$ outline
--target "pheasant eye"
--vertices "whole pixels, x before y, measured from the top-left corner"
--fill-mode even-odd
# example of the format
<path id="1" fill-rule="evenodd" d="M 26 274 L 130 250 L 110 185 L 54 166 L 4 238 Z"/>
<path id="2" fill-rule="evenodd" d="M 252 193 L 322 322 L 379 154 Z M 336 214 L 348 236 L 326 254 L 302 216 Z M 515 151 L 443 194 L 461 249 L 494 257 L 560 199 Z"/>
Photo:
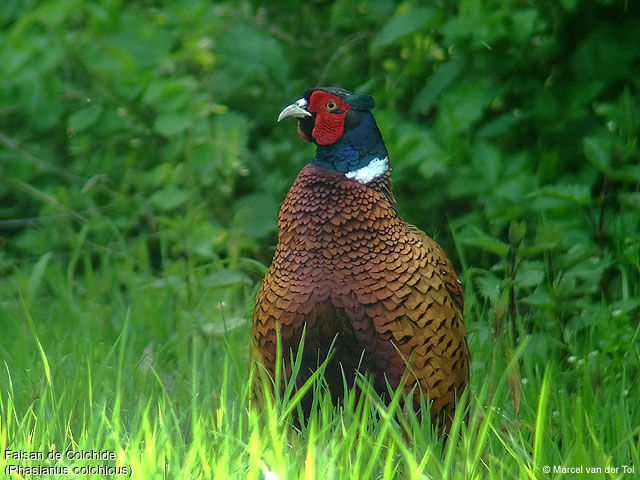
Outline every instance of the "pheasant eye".
<path id="1" fill-rule="evenodd" d="M 337 103 L 333 101 L 329 101 L 326 105 L 326 109 L 328 112 L 332 112 L 338 109 L 338 107 Z"/>

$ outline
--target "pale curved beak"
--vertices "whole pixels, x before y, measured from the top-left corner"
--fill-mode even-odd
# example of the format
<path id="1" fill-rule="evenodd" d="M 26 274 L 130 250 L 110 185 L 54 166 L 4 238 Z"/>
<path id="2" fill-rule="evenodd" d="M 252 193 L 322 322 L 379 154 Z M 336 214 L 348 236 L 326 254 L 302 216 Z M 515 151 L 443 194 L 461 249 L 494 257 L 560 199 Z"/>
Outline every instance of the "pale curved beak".
<path id="1" fill-rule="evenodd" d="M 290 118 L 290 117 L 299 119 L 307 117 L 312 116 L 312 114 L 303 108 L 298 105 L 297 103 L 293 103 L 282 110 L 279 115 L 277 121 L 279 122 L 285 118 Z"/>

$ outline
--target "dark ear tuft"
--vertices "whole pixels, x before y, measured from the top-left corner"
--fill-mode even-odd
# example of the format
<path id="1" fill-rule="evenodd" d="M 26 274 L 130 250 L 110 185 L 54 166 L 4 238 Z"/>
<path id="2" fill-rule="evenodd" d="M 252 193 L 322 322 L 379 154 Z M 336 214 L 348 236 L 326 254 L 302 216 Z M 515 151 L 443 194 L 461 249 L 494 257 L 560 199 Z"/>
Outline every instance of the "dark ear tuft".
<path id="1" fill-rule="evenodd" d="M 352 96 L 348 97 L 345 101 L 353 108 L 357 110 L 363 110 L 368 111 L 373 109 L 375 105 L 375 102 L 372 96 L 368 95 L 364 95 L 352 94 Z"/>

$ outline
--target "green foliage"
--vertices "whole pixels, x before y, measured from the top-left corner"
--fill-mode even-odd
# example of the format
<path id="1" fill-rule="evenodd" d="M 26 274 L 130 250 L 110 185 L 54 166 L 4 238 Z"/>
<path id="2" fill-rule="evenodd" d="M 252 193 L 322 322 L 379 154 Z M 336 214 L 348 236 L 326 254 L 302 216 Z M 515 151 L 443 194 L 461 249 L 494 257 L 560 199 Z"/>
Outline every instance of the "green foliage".
<path id="1" fill-rule="evenodd" d="M 0 11 L 0 250 L 0 322 L 6 329 L 1 345 L 0 442 L 4 448 L 8 433 L 24 446 L 38 429 L 29 412 L 51 419 L 41 441 L 66 443 L 64 432 L 88 432 L 80 444 L 94 449 L 110 438 L 127 438 L 127 431 L 141 446 L 151 438 L 177 447 L 166 463 L 181 466 L 179 473 L 211 476 L 215 466 L 192 467 L 205 451 L 215 451 L 224 467 L 240 456 L 255 477 L 265 459 L 289 458 L 284 443 L 300 446 L 290 470 L 299 476 L 306 458 L 349 466 L 354 443 L 365 451 L 383 428 L 390 448 L 362 468 L 390 479 L 398 471 L 438 476 L 461 467 L 431 438 L 414 432 L 415 450 L 408 451 L 392 428 L 371 418 L 371 436 L 363 435 L 327 406 L 326 418 L 291 440 L 288 425 L 265 431 L 220 389 L 224 361 L 238 397 L 246 398 L 247 326 L 256 285 L 270 260 L 276 238 L 277 209 L 297 173 L 314 152 L 299 140 L 291 124 L 275 124 L 280 109 L 311 85 L 337 85 L 376 97 L 375 112 L 392 159 L 394 187 L 402 216 L 437 238 L 457 266 L 466 289 L 466 320 L 472 357 L 472 398 L 483 417 L 474 419 L 481 442 L 464 445 L 469 464 L 491 477 L 491 466 L 503 464 L 511 476 L 538 476 L 544 462 L 604 466 L 608 458 L 640 464 L 637 440 L 640 337 L 640 94 L 640 19 L 637 2 L 568 0 L 558 2 L 448 1 L 430 3 L 381 1 L 276 2 L 5 0 Z M 257 447 L 252 455 L 216 438 L 207 443 L 205 430 Z M 154 353 L 153 378 L 136 370 L 148 346 Z M 152 437 L 157 415 L 171 416 L 171 426 Z M 203 362 L 215 374 L 194 376 L 189 359 Z M 219 475 L 246 478 L 247 468 L 220 470 Z M 196 440 L 191 451 L 177 432 L 191 430 Z M 120 402 L 113 403 L 114 370 L 119 372 Z M 208 417 L 214 411 L 233 414 L 228 424 Z M 132 378 L 143 386 L 143 400 L 137 400 Z M 191 418 L 183 410 L 191 403 L 202 406 Z M 36 373 L 38 361 L 51 370 L 46 378 Z M 417 467 L 435 455 L 446 463 Z M 59 386 L 63 378 L 78 380 L 66 390 Z M 143 457 L 137 457 L 137 474 L 144 477 Z M 58 404 L 68 416 L 49 415 Z M 343 419 L 350 434 L 339 441 Z M 204 391 L 214 395 L 197 404 Z"/>

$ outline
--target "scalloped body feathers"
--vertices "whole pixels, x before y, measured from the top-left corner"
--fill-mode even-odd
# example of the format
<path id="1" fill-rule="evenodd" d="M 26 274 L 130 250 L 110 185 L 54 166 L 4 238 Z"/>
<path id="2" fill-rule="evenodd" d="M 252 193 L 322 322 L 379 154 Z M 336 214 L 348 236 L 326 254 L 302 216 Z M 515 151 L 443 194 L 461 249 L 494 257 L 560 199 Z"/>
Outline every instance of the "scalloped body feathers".
<path id="1" fill-rule="evenodd" d="M 302 332 L 306 328 L 302 370 L 297 382 L 303 382 L 325 357 L 334 339 L 335 354 L 324 375 L 335 398 L 341 398 L 343 387 L 342 371 L 349 382 L 353 381 L 356 370 L 370 374 L 376 391 L 384 395 L 387 390 L 386 381 L 395 389 L 408 368 L 405 392 L 420 393 L 432 401 L 431 412 L 433 420 L 448 428 L 458 399 L 469 382 L 469 358 L 462 316 L 463 290 L 448 259 L 439 245 L 415 227 L 406 223 L 397 215 L 387 173 L 368 185 L 309 164 L 300 173 L 288 194 L 279 214 L 279 239 L 274 258 L 257 295 L 252 326 L 253 356 L 273 375 L 275 371 L 277 332 L 281 335 L 283 357 L 288 360 L 290 351 L 296 353 Z"/>

